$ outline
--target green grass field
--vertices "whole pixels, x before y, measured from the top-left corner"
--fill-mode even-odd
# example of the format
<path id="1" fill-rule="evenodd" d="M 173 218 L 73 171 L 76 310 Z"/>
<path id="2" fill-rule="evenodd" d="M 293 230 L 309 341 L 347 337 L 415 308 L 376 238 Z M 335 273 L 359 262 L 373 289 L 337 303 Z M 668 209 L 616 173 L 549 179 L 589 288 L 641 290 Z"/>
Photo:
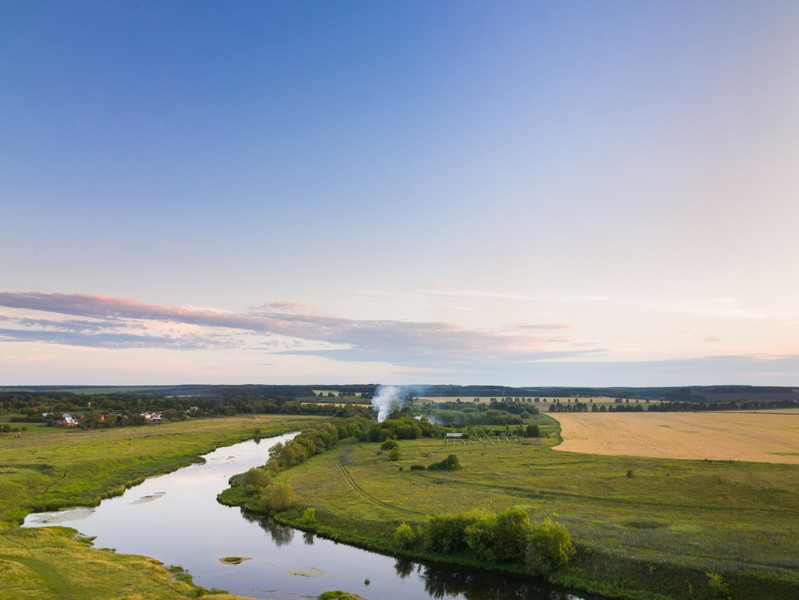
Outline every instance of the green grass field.
<path id="1" fill-rule="evenodd" d="M 68 600 L 150 599 L 154 600 L 196 598 L 206 593 L 186 580 L 185 574 L 168 570 L 156 560 L 142 556 L 118 555 L 110 551 L 93 549 L 85 542 L 75 538 L 72 531 L 64 528 L 34 529 L 13 528 L 0 530 L 0 597 L 15 600 L 53 598 Z M 225 594 L 213 594 L 212 598 L 219 600 L 233 599 L 238 597 Z"/>
<path id="2" fill-rule="evenodd" d="M 477 507 L 497 512 L 513 506 L 526 508 L 535 518 L 549 516 L 566 525 L 581 550 L 575 563 L 557 576 L 561 583 L 585 587 L 588 580 L 602 580 L 604 587 L 593 585 L 596 591 L 619 597 L 632 597 L 630 589 L 661 590 L 667 597 L 694 598 L 706 581 L 705 572 L 719 572 L 736 585 L 735 598 L 799 597 L 799 467 L 788 465 L 614 457 L 555 452 L 552 448 L 557 439 L 551 436 L 540 445 L 470 443 L 448 444 L 441 440 L 424 439 L 399 442 L 400 461 L 389 461 L 377 444 L 350 443 L 312 459 L 280 476 L 293 485 L 303 506 L 315 507 L 318 526 L 343 538 L 378 547 L 401 522 L 420 525 L 428 514 L 466 511 Z M 453 472 L 414 471 L 409 468 L 415 464 L 428 465 L 452 453 L 457 454 L 464 469 Z"/>
<path id="3" fill-rule="evenodd" d="M 84 542 L 74 539 L 69 531 L 59 528 L 23 529 L 15 526 L 32 510 L 46 510 L 78 505 L 96 505 L 101 498 L 120 493 L 129 486 L 147 477 L 170 471 L 189 464 L 212 449 L 252 438 L 255 428 L 265 437 L 304 428 L 320 419 L 313 417 L 257 415 L 253 416 L 204 419 L 154 425 L 85 431 L 29 426 L 20 439 L 10 434 L 0 434 L 0 598 L 141 599 L 187 598 L 202 595 L 204 591 L 182 580 L 150 558 L 118 555 L 92 548 Z"/>
<path id="4" fill-rule="evenodd" d="M 127 427 L 84 431 L 59 428 L 29 427 L 19 439 L 12 434 L 0 434 L 0 522 L 17 523 L 27 512 L 56 509 L 80 505 L 96 505 L 102 498 L 121 493 L 126 487 L 147 477 L 188 465 L 199 455 L 215 448 L 251 438 L 255 429 L 260 429 L 262 436 L 274 435 L 292 429 L 302 428 L 317 419 L 312 417 L 257 416 L 195 420 L 137 427 Z"/>

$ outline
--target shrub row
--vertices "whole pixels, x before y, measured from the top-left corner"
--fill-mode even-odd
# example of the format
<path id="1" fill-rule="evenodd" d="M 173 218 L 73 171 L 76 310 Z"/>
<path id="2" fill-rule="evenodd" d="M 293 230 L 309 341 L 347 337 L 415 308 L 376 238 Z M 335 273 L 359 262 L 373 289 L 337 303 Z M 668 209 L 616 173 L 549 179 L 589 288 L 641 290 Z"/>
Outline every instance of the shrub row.
<path id="1" fill-rule="evenodd" d="M 361 432 L 367 427 L 369 420 L 362 417 L 352 417 L 347 419 L 337 419 L 304 431 L 288 442 L 275 444 L 269 451 L 270 458 L 264 466 L 252 468 L 242 475 L 232 478 L 231 482 L 233 486 L 221 494 L 219 500 L 226 504 L 239 505 L 243 504 L 250 510 L 261 512 L 274 512 L 286 510 L 296 502 L 296 494 L 292 486 L 286 483 L 273 483 L 272 478 L 277 472 L 299 465 L 308 458 L 332 448 L 338 440 L 354 436 Z"/>
<path id="2" fill-rule="evenodd" d="M 488 564 L 520 566 L 538 575 L 545 575 L 568 562 L 576 552 L 567 529 L 562 525 L 548 518 L 540 521 L 531 521 L 527 512 L 519 508 L 511 508 L 498 514 L 480 510 L 463 513 L 429 515 L 420 531 L 416 532 L 406 523 L 401 523 L 394 532 L 393 541 L 400 549 L 409 550 L 419 545 L 426 551 L 447 555 L 459 555 Z"/>

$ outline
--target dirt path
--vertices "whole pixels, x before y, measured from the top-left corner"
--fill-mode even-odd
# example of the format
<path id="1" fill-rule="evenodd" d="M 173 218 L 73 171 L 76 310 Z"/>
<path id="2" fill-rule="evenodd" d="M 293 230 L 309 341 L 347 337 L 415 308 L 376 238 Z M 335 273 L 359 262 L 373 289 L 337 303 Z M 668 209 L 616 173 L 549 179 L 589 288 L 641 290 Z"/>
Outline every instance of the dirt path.
<path id="1" fill-rule="evenodd" d="M 424 515 L 424 513 L 419 512 L 394 506 L 378 499 L 367 492 L 356 482 L 343 463 L 342 457 L 339 457 L 336 462 L 339 469 L 347 481 L 353 489 L 368 501 L 386 509 L 407 514 L 416 515 Z"/>

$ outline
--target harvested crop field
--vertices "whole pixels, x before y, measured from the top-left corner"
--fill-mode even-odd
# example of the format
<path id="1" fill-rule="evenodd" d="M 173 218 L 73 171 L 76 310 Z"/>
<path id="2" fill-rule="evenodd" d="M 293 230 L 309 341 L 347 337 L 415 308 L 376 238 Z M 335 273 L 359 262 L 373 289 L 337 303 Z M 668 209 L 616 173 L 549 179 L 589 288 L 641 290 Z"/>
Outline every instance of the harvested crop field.
<path id="1" fill-rule="evenodd" d="M 550 415 L 561 423 L 563 443 L 555 448 L 560 451 L 607 455 L 618 455 L 672 458 L 723 460 L 799 464 L 799 410 L 785 410 L 746 412 L 658 413 L 559 413 Z"/>

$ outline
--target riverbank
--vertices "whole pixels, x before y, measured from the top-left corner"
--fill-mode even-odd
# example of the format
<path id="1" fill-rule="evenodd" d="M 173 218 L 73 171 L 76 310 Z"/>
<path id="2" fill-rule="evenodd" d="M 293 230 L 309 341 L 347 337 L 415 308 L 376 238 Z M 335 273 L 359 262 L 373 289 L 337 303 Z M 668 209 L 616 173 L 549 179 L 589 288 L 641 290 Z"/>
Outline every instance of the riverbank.
<path id="1" fill-rule="evenodd" d="M 88 431 L 74 431 L 30 426 L 22 438 L 0 435 L 0 590 L 13 592 L 13 598 L 33 598 L 52 597 L 84 599 L 118 597 L 128 584 L 138 598 L 194 598 L 209 592 L 193 584 L 190 577 L 179 569 L 169 570 L 155 560 L 143 556 L 117 555 L 112 551 L 92 548 L 90 541 L 76 538 L 74 531 L 61 528 L 23 529 L 17 526 L 29 512 L 77 506 L 96 506 L 104 498 L 115 496 L 144 479 L 201 461 L 200 456 L 218 448 L 251 438 L 256 434 L 267 437 L 305 428 L 320 419 L 312 417 L 253 415 L 255 416 L 202 419 L 148 426 Z"/>
<path id="2" fill-rule="evenodd" d="M 129 597 L 157 600 L 178 600 L 201 597 L 211 593 L 214 600 L 244 600 L 238 596 L 206 590 L 194 584 L 189 575 L 178 568 L 167 568 L 155 559 L 142 556 L 117 554 L 112 551 L 92 548 L 90 540 L 79 538 L 74 530 L 59 527 L 36 529 L 14 527 L 0 530 L 0 597 L 18 600 L 49 598 L 92 600 Z"/>
<path id="3" fill-rule="evenodd" d="M 428 515 L 482 508 L 496 512 L 512 507 L 522 507 L 537 518 L 549 516 L 567 526 L 579 551 L 573 562 L 549 575 L 550 582 L 612 598 L 653 598 L 692 599 L 714 596 L 756 600 L 799 596 L 799 570 L 797 540 L 799 536 L 799 470 L 795 466 L 703 461 L 664 460 L 628 457 L 606 457 L 554 452 L 554 437 L 538 445 L 504 444 L 448 444 L 442 440 L 400 440 L 398 457 L 379 450 L 379 444 L 340 442 L 336 447 L 278 475 L 275 481 L 292 485 L 299 498 L 296 507 L 276 514 L 280 521 L 343 542 L 407 558 L 475 566 L 461 555 L 433 555 L 419 550 L 401 550 L 392 541 L 393 531 L 403 521 L 418 530 Z M 464 469 L 445 473 L 411 469 L 412 465 L 430 464 L 456 452 Z M 303 518 L 306 508 L 314 508 L 313 524 Z"/>
<path id="4" fill-rule="evenodd" d="M 96 506 L 102 499 L 120 494 L 127 488 L 155 475 L 166 473 L 200 460 L 200 456 L 219 447 L 250 439 L 256 435 L 267 437 L 306 428 L 323 419 L 316 417 L 255 415 L 242 417 L 209 418 L 146 426 L 90 430 L 86 431 L 43 427 L 30 427 L 21 438 L 0 435 L 0 526 L 20 524 L 27 513 L 54 510 L 74 506 Z"/>

